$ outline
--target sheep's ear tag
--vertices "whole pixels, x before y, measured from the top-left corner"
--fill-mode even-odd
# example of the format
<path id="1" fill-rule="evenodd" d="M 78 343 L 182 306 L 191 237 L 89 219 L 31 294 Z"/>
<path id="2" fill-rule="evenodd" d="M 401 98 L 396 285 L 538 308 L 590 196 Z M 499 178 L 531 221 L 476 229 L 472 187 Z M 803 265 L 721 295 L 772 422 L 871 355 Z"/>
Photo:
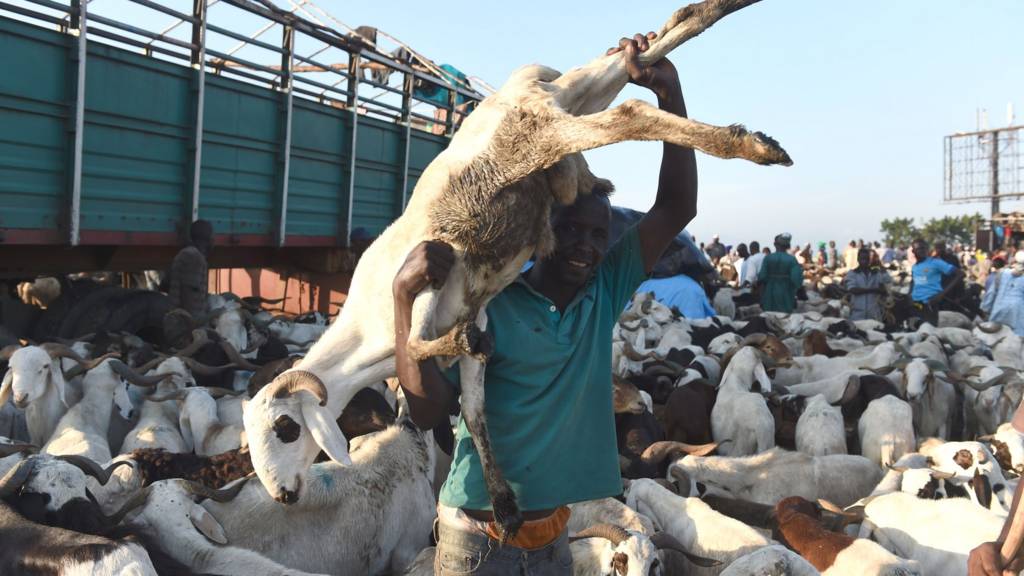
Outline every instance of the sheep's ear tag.
<path id="1" fill-rule="evenodd" d="M 225 545 L 229 542 L 223 528 L 217 520 L 207 511 L 201 506 L 197 505 L 193 505 L 189 516 L 193 526 L 209 540 L 218 544 Z"/>

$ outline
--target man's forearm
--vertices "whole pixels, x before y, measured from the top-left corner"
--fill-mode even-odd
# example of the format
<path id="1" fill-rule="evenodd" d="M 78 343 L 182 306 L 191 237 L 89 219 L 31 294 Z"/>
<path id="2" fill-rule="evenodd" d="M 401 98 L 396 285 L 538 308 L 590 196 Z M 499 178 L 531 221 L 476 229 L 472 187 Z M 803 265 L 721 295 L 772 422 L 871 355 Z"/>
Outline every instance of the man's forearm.
<path id="1" fill-rule="evenodd" d="M 696 215 L 697 205 L 697 170 L 694 149 L 664 143 L 658 188 L 654 207 L 659 208 L 665 207 L 667 213 L 677 216 L 680 231 Z M 677 85 L 657 95 L 660 109 L 682 117 L 688 117 L 681 88 Z"/>
<path id="2" fill-rule="evenodd" d="M 410 415 L 416 425 L 422 429 L 432 429 L 447 417 L 448 407 L 452 400 L 453 393 L 451 385 L 446 381 L 433 358 L 418 363 L 408 356 L 407 345 L 411 327 L 412 305 L 411 299 L 395 296 L 395 350 L 396 372 L 410 410 Z"/>

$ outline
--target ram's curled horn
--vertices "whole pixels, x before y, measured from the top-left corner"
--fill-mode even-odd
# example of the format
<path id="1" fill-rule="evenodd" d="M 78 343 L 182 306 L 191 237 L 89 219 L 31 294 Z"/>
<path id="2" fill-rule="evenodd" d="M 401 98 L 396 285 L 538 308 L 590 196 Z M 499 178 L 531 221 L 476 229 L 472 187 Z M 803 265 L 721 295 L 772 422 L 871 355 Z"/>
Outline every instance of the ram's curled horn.
<path id="1" fill-rule="evenodd" d="M 719 560 L 703 557 L 693 554 L 684 548 L 681 542 L 668 532 L 657 532 L 649 538 L 658 550 L 663 550 L 667 549 L 676 551 L 684 555 L 690 562 L 699 567 L 708 568 L 718 566 L 723 563 Z"/>
<path id="2" fill-rule="evenodd" d="M 157 403 L 172 400 L 181 400 L 186 396 L 191 388 L 188 388 L 175 390 L 159 395 L 154 395 L 144 398 L 144 401 Z"/>
<path id="3" fill-rule="evenodd" d="M 87 361 L 70 347 L 64 344 L 50 342 L 40 345 L 41 348 L 48 353 L 51 358 L 68 358 L 80 364 L 81 364 Z"/>
<path id="4" fill-rule="evenodd" d="M 245 394 L 245 390 L 238 391 L 217 387 L 206 387 L 205 389 L 212 398 L 216 399 L 229 396 L 236 397 Z"/>
<path id="5" fill-rule="evenodd" d="M 236 368 L 236 365 L 231 363 L 219 366 L 211 366 L 204 364 L 189 357 L 182 358 L 192 373 L 204 376 L 214 376 L 220 374 L 226 370 Z"/>
<path id="6" fill-rule="evenodd" d="M 311 394 L 317 399 L 320 406 L 325 406 L 327 401 L 327 390 L 320 378 L 311 372 L 297 369 L 287 371 L 276 377 L 267 387 L 273 398 L 283 398 L 304 390 Z"/>
<path id="7" fill-rule="evenodd" d="M 125 465 L 131 466 L 130 460 L 122 460 L 114 462 L 105 468 L 101 466 L 91 459 L 80 455 L 59 455 L 55 457 L 75 466 L 81 470 L 86 474 L 94 478 L 101 484 L 106 485 L 109 480 L 112 473 L 118 467 Z"/>
<path id="8" fill-rule="evenodd" d="M 120 353 L 112 352 L 103 355 L 99 357 L 81 362 L 71 368 L 67 372 L 63 372 L 63 376 L 66 381 L 74 378 L 98 366 L 105 361 L 109 359 L 113 362 L 120 357 Z"/>
<path id="9" fill-rule="evenodd" d="M 644 463 L 651 464 L 661 464 L 667 457 L 681 453 L 696 456 L 705 456 L 715 450 L 719 445 L 719 443 L 712 443 L 700 445 L 693 445 L 680 442 L 670 441 L 658 441 L 647 447 L 641 455 L 641 459 Z"/>
<path id="10" fill-rule="evenodd" d="M 575 540 L 598 537 L 606 539 L 610 541 L 614 547 L 631 537 L 628 531 L 617 525 L 606 523 L 600 523 L 588 527 L 576 533 L 570 540 Z"/>
<path id="11" fill-rule="evenodd" d="M 932 359 L 926 359 L 924 361 L 926 365 L 931 371 L 946 372 L 950 369 L 947 364 L 938 360 Z"/>
<path id="12" fill-rule="evenodd" d="M 211 488 L 199 483 L 187 480 L 181 480 L 189 493 L 198 496 L 210 499 L 220 503 L 225 503 L 234 499 L 244 487 L 250 478 L 254 477 L 254 473 L 250 473 L 233 484 L 229 487 L 218 489 Z"/>
<path id="13" fill-rule="evenodd" d="M 22 347 L 18 344 L 14 344 L 3 347 L 0 351 L 0 361 L 9 361 L 11 357 L 17 350 Z"/>
<path id="14" fill-rule="evenodd" d="M 110 526 L 115 526 L 121 522 L 130 512 L 141 506 L 145 505 L 148 498 L 152 490 L 152 486 L 147 486 L 136 492 L 125 502 L 123 506 L 112 515 L 104 517 Z"/>
<path id="15" fill-rule="evenodd" d="M 34 453 L 38 452 L 38 447 L 33 444 L 27 443 L 13 442 L 11 443 L 0 443 L 0 458 L 4 458 L 13 454 L 20 453 Z"/>
<path id="16" fill-rule="evenodd" d="M 208 342 L 208 337 L 205 329 L 197 328 L 192 331 L 192 342 L 188 345 L 180 350 L 176 351 L 175 355 L 179 357 L 190 357 L 193 355 Z"/>
<path id="17" fill-rule="evenodd" d="M 623 347 L 623 355 L 628 359 L 635 362 L 641 362 L 655 357 L 654 353 L 650 351 L 642 354 L 638 352 L 632 344 L 631 344 L 628 339 L 622 341 Z"/>
<path id="18" fill-rule="evenodd" d="M 885 376 L 891 373 L 896 369 L 893 365 L 883 367 L 879 368 L 865 367 L 859 367 L 858 370 L 865 370 L 872 373 L 878 376 Z"/>
<path id="19" fill-rule="evenodd" d="M 1012 372 L 1003 368 L 1000 374 L 987 380 L 980 382 L 976 382 L 969 379 L 964 379 L 960 381 L 977 391 L 982 392 L 996 385 L 1003 383 L 1008 378 L 1012 376 Z"/>
<path id="20" fill-rule="evenodd" d="M 153 387 L 157 385 L 161 382 L 173 376 L 173 372 L 146 376 L 136 371 L 126 364 L 119 360 L 111 360 L 109 365 L 111 369 L 124 379 L 137 386 L 144 387 Z"/>
<path id="21" fill-rule="evenodd" d="M 886 467 L 890 470 L 900 473 L 903 473 L 911 469 L 910 467 L 906 466 L 895 466 L 891 464 L 887 464 Z"/>
<path id="22" fill-rule="evenodd" d="M 220 345 L 228 357 L 230 361 L 238 367 L 250 371 L 255 371 L 261 367 L 253 363 L 241 356 L 239 352 L 231 343 L 226 340 L 221 340 Z"/>
<path id="23" fill-rule="evenodd" d="M 933 468 L 929 468 L 929 473 L 933 478 L 947 480 L 956 477 L 956 472 L 947 472 Z"/>
<path id="24" fill-rule="evenodd" d="M 157 353 L 154 358 L 136 368 L 136 371 L 141 374 L 145 374 L 149 371 L 157 367 L 170 357 L 163 354 Z"/>
<path id="25" fill-rule="evenodd" d="M 0 477 L 0 498 L 5 498 L 12 495 L 26 482 L 33 471 L 35 466 L 35 461 L 32 457 L 18 463 L 12 468 L 2 477 Z"/>

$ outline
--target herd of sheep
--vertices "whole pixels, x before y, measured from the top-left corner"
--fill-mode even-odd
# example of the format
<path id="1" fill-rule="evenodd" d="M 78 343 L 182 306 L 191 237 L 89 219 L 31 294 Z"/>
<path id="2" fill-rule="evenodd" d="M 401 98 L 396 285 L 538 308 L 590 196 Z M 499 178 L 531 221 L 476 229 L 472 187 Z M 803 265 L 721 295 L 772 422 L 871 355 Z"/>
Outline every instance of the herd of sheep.
<path id="1" fill-rule="evenodd" d="M 907 332 L 885 332 L 879 322 L 846 320 L 841 302 L 827 302 L 812 291 L 798 313 L 784 315 L 734 308 L 708 320 L 690 321 L 643 293 L 622 313 L 613 338 L 614 405 L 623 496 L 574 504 L 569 526 L 575 573 L 613 576 L 672 574 L 792 574 L 965 575 L 968 551 L 999 536 L 1024 465 L 1024 438 L 1007 424 L 1024 394 L 1022 341 L 1009 328 L 943 312 L 939 324 Z M 408 421 L 396 383 L 381 382 L 357 393 L 337 421 L 349 444 L 350 465 L 320 458 L 301 479 L 304 497 L 286 507 L 274 499 L 254 477 L 243 421 L 247 401 L 299 358 L 328 328 L 324 316 L 275 317 L 254 302 L 219 294 L 209 298 L 214 314 L 179 347 L 155 346 L 132 334 L 92 334 L 73 340 L 15 344 L 0 350 L 6 369 L 0 395 L 0 574 L 432 574 L 436 495 L 450 462 L 451 430 L 420 431 Z M 267 361 L 268 346 L 287 352 Z M 282 425 L 278 438 L 300 433 Z"/>

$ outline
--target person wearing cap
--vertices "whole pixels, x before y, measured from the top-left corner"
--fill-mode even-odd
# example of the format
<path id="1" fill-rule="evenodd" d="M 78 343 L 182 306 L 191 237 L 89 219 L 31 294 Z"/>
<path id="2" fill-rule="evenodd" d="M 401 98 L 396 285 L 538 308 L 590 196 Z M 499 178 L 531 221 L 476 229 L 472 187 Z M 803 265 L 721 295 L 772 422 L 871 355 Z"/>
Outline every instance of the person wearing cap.
<path id="1" fill-rule="evenodd" d="M 912 304 L 912 311 L 919 319 L 938 327 L 938 314 L 939 306 L 946 297 L 956 286 L 960 284 L 964 276 L 963 271 L 949 263 L 937 257 L 930 257 L 928 243 L 923 239 L 919 238 L 914 240 L 912 249 L 916 262 L 912 269 L 912 279 L 910 289 Z M 944 277 L 954 277 L 944 281 Z"/>
<path id="2" fill-rule="evenodd" d="M 1024 250 L 1016 252 L 1012 264 L 995 273 L 991 288 L 987 290 L 981 304 L 981 309 L 988 314 L 988 320 L 1009 326 L 1019 336 L 1024 336 Z"/>
<path id="3" fill-rule="evenodd" d="M 713 264 L 717 266 L 719 260 L 727 254 L 727 250 L 725 246 L 719 242 L 719 234 L 715 234 L 712 239 L 712 241 L 706 248 L 706 252 L 712 261 Z"/>
<path id="4" fill-rule="evenodd" d="M 796 258 L 788 253 L 792 237 L 786 232 L 775 237 L 774 243 L 777 251 L 764 258 L 758 277 L 758 281 L 761 286 L 761 304 L 764 311 L 791 313 L 795 309 L 796 301 L 796 294 L 802 284 L 803 278 L 803 270 Z"/>

